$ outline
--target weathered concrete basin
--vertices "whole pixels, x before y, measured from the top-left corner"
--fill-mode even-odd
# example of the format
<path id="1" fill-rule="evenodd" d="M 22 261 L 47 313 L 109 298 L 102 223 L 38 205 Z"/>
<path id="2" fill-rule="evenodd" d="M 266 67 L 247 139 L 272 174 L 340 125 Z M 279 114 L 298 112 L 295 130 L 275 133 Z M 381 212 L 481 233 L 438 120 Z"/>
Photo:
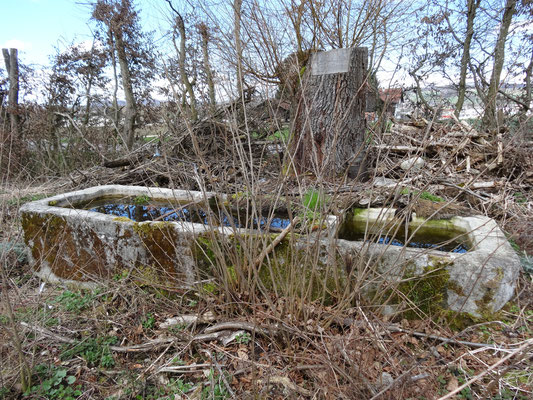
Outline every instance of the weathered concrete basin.
<path id="1" fill-rule="evenodd" d="M 359 254 L 364 254 L 368 265 L 372 265 L 368 279 L 373 280 L 376 276 L 386 277 L 385 282 L 398 282 L 415 277 L 423 277 L 426 281 L 418 289 L 433 291 L 433 301 L 430 296 L 428 300 L 455 311 L 468 313 L 478 316 L 498 311 L 513 295 L 520 269 L 520 259 L 510 245 L 505 236 L 494 220 L 484 216 L 456 217 L 449 220 L 425 220 L 417 217 L 409 224 L 411 228 L 454 232 L 472 247 L 465 253 L 448 252 L 430 249 L 420 249 L 337 239 L 338 251 L 352 260 Z M 395 218 L 395 209 L 389 208 L 362 209 L 351 216 L 356 222 L 366 224 L 368 235 L 393 228 L 386 228 Z M 367 286 L 366 291 L 374 295 L 381 290 L 383 280 L 376 279 L 374 283 Z M 417 290 L 413 285 L 400 285 L 404 291 Z M 414 298 L 420 298 L 425 293 L 414 293 Z"/>
<path id="2" fill-rule="evenodd" d="M 167 200 L 175 204 L 196 203 L 209 199 L 214 194 L 176 190 L 115 185 L 105 185 L 55 196 L 23 205 L 20 210 L 25 239 L 30 251 L 30 257 L 35 264 L 37 274 L 48 281 L 60 281 L 91 286 L 94 279 L 110 278 L 125 268 L 135 265 L 154 270 L 170 279 L 189 283 L 195 280 L 195 265 L 191 247 L 195 236 L 211 228 L 203 224 L 188 222 L 136 222 L 127 218 L 81 209 L 71 208 L 70 206 L 107 196 L 145 196 L 151 199 Z M 225 233 L 225 227 L 215 228 Z"/>
<path id="3" fill-rule="evenodd" d="M 322 279 L 329 293 L 355 289 L 368 299 L 383 301 L 385 296 L 389 306 L 409 298 L 416 304 L 421 301 L 456 311 L 466 312 L 478 316 L 499 310 L 513 294 L 520 267 L 519 259 L 494 221 L 485 217 L 457 217 L 444 221 L 412 221 L 413 226 L 438 224 L 439 229 L 448 229 L 466 237 L 471 246 L 469 251 L 461 254 L 428 249 L 418 249 L 385 245 L 356 240 L 336 239 L 332 233 L 337 229 L 337 218 L 330 215 L 327 219 L 329 229 L 310 235 L 291 234 L 269 257 L 269 262 L 279 269 L 292 269 L 297 272 L 272 274 L 272 266 L 259 269 L 261 279 L 309 279 L 310 273 L 304 269 L 310 264 L 302 261 L 311 253 L 315 254 L 319 273 L 312 279 Z M 188 286 L 204 276 L 206 269 L 199 271 L 199 265 L 204 263 L 209 251 L 198 252 L 199 243 L 208 246 L 214 238 L 221 242 L 231 242 L 239 234 L 246 237 L 260 237 L 259 231 L 180 220 L 169 222 L 137 222 L 129 218 L 76 208 L 70 206 L 107 196 L 142 196 L 171 203 L 176 207 L 186 204 L 206 204 L 216 194 L 166 189 L 108 185 L 64 194 L 25 204 L 20 210 L 26 244 L 38 275 L 49 281 L 59 281 L 90 286 L 97 280 L 108 279 L 130 268 L 143 269 L 168 282 L 180 282 Z M 370 209 L 361 211 L 352 217 L 366 224 L 369 232 L 394 220 L 394 209 Z M 391 285 L 397 285 L 398 296 L 391 291 Z M 237 246 L 219 246 L 234 251 Z M 251 264 L 249 259 L 243 265 Z"/>

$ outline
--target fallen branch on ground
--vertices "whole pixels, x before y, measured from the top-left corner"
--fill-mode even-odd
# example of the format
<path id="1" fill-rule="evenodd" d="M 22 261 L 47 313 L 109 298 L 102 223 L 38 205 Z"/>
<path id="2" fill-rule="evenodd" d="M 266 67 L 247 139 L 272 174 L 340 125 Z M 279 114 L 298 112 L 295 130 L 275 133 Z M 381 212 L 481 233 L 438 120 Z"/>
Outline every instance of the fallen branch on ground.
<path id="1" fill-rule="evenodd" d="M 208 369 L 211 367 L 211 363 L 193 363 L 195 364 L 176 366 L 172 366 L 162 367 L 157 370 L 157 373 L 167 372 L 172 373 L 193 373 Z"/>
<path id="2" fill-rule="evenodd" d="M 246 322 L 232 321 L 228 321 L 230 322 L 225 322 L 219 323 L 209 327 L 204 330 L 205 333 L 210 333 L 222 330 L 243 330 L 247 331 L 260 333 L 266 336 L 273 334 L 269 329 L 262 328 L 252 323 Z"/>
<path id="3" fill-rule="evenodd" d="M 503 363 L 519 353 L 524 352 L 523 358 L 526 353 L 525 351 L 527 347 L 533 344 L 533 338 L 527 341 L 520 347 L 501 359 L 482 372 L 455 389 L 446 395 L 437 400 L 446 400 L 454 396 L 465 388 L 471 385 L 496 368 Z"/>

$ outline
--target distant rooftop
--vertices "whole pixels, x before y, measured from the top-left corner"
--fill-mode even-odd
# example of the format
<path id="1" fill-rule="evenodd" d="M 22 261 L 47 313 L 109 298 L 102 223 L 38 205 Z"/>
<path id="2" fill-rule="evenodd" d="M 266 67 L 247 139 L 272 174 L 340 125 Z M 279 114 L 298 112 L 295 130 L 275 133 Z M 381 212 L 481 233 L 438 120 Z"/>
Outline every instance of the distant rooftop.
<path id="1" fill-rule="evenodd" d="M 383 102 L 388 103 L 396 104 L 399 103 L 403 100 L 403 92 L 402 88 L 390 88 L 388 89 L 380 89 L 379 92 L 380 98 Z"/>

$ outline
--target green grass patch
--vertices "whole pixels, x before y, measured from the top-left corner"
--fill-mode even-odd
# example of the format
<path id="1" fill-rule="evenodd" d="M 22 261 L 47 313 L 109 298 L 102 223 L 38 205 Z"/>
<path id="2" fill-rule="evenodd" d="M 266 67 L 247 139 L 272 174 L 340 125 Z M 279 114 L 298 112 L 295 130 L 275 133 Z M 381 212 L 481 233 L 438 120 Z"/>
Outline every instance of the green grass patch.
<path id="1" fill-rule="evenodd" d="M 515 200 L 518 204 L 525 204 L 527 201 L 527 199 L 524 193 L 520 192 L 515 192 L 513 195 L 513 196 Z"/>
<path id="2" fill-rule="evenodd" d="M 446 200 L 441 197 L 433 194 L 427 191 L 421 191 L 423 192 L 417 191 L 412 191 L 408 188 L 404 188 L 400 193 L 403 195 L 407 195 L 412 194 L 416 197 L 418 195 L 420 199 L 429 200 L 429 201 L 438 202 L 443 202 Z"/>
<path id="3" fill-rule="evenodd" d="M 42 398 L 56 400 L 74 400 L 82 395 L 81 386 L 76 384 L 76 377 L 68 374 L 68 370 L 61 367 L 50 365 L 45 365 L 41 364 L 36 366 L 34 371 L 39 379 L 39 383 L 31 387 L 25 395 L 31 398 Z"/>
<path id="4" fill-rule="evenodd" d="M 319 220 L 328 203 L 330 199 L 328 196 L 321 191 L 313 188 L 309 188 L 304 195 L 302 199 L 302 204 L 304 209 L 300 217 L 308 221 L 314 221 Z"/>
<path id="5" fill-rule="evenodd" d="M 286 142 L 289 140 L 290 134 L 289 128 L 284 128 L 280 130 L 279 130 L 268 136 L 267 135 L 267 140 L 276 141 L 280 140 L 284 142 Z"/>
<path id="6" fill-rule="evenodd" d="M 90 292 L 86 293 L 80 292 L 73 292 L 66 289 L 64 292 L 54 298 L 53 303 L 59 304 L 66 311 L 73 312 L 77 313 L 87 308 L 91 304 L 92 304 L 99 294 L 98 291 Z"/>
<path id="7" fill-rule="evenodd" d="M 167 384 L 163 386 L 150 385 L 144 388 L 142 395 L 138 394 L 133 397 L 128 397 L 137 400 L 172 400 L 176 399 L 187 398 L 186 393 L 190 392 L 194 385 L 190 382 L 188 382 L 180 378 L 171 378 Z"/>
<path id="8" fill-rule="evenodd" d="M 142 141 L 145 143 L 159 143 L 160 141 L 159 137 L 155 136 L 142 136 Z"/>
<path id="9" fill-rule="evenodd" d="M 435 202 L 444 202 L 445 200 L 439 196 L 433 194 L 426 191 L 424 191 L 420 194 L 420 198 L 422 199 L 429 200 Z"/>
<path id="10" fill-rule="evenodd" d="M 214 384 L 211 386 L 206 386 L 203 390 L 201 394 L 201 400 L 221 400 L 225 399 L 230 398 L 230 394 L 223 383 L 222 378 L 211 369 L 209 375 L 208 380 Z M 229 377 L 226 377 L 228 381 Z"/>
<path id="11" fill-rule="evenodd" d="M 147 330 L 151 330 L 154 329 L 156 320 L 154 315 L 151 313 L 147 313 L 144 318 L 143 317 L 142 324 L 143 328 Z"/>
<path id="12" fill-rule="evenodd" d="M 246 332 L 236 335 L 235 339 L 236 343 L 241 344 L 247 344 L 251 341 L 251 337 L 250 333 Z"/>
<path id="13" fill-rule="evenodd" d="M 106 337 L 88 338 L 74 345 L 64 345 L 60 356 L 61 360 L 69 360 L 76 356 L 81 356 L 87 363 L 91 367 L 95 367 L 99 366 L 105 368 L 110 368 L 115 365 L 115 361 L 109 347 L 117 342 L 117 338 L 112 336 Z"/>

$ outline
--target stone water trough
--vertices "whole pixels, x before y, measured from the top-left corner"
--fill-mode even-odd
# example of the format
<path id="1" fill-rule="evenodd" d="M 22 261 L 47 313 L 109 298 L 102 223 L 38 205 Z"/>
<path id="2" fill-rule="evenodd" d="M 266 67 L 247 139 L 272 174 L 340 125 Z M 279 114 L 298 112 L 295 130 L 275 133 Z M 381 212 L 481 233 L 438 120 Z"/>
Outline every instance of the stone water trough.
<path id="1" fill-rule="evenodd" d="M 394 305 L 409 299 L 416 303 L 420 301 L 455 311 L 466 312 L 479 317 L 499 310 L 513 295 L 520 267 L 520 260 L 495 222 L 483 216 L 455 217 L 448 220 L 427 221 L 415 218 L 405 230 L 397 221 L 394 208 L 352 210 L 343 216 L 328 216 L 318 231 L 308 235 L 295 232 L 287 236 L 268 258 L 278 269 L 295 268 L 303 271 L 304 266 L 296 261 L 311 253 L 316 254 L 316 263 L 330 295 L 335 291 L 358 290 L 368 299 L 388 298 L 384 312 L 394 311 Z M 263 220 L 246 225 L 236 216 L 221 212 L 220 204 L 227 202 L 228 196 L 211 193 L 154 188 L 108 185 L 63 194 L 25 204 L 20 210 L 25 242 L 37 274 L 45 280 L 89 287 L 135 268 L 157 276 L 164 281 L 191 285 L 206 277 L 210 269 L 198 267 L 215 261 L 208 249 L 213 240 L 229 243 L 237 236 L 271 238 L 274 234 L 262 232 Z M 283 229 L 288 223 L 287 217 L 271 218 L 268 223 Z M 276 273 L 276 279 L 294 279 L 295 274 Z M 390 289 L 391 285 L 396 285 L 404 296 L 396 296 Z M 261 268 L 261 279 L 273 279 L 264 273 L 270 268 Z M 299 279 L 309 279 L 309 273 L 301 272 Z M 415 247 L 402 246 L 401 236 L 408 245 L 414 243 Z M 224 252 L 229 246 L 216 246 Z M 433 244 L 427 237 L 437 238 Z"/>

